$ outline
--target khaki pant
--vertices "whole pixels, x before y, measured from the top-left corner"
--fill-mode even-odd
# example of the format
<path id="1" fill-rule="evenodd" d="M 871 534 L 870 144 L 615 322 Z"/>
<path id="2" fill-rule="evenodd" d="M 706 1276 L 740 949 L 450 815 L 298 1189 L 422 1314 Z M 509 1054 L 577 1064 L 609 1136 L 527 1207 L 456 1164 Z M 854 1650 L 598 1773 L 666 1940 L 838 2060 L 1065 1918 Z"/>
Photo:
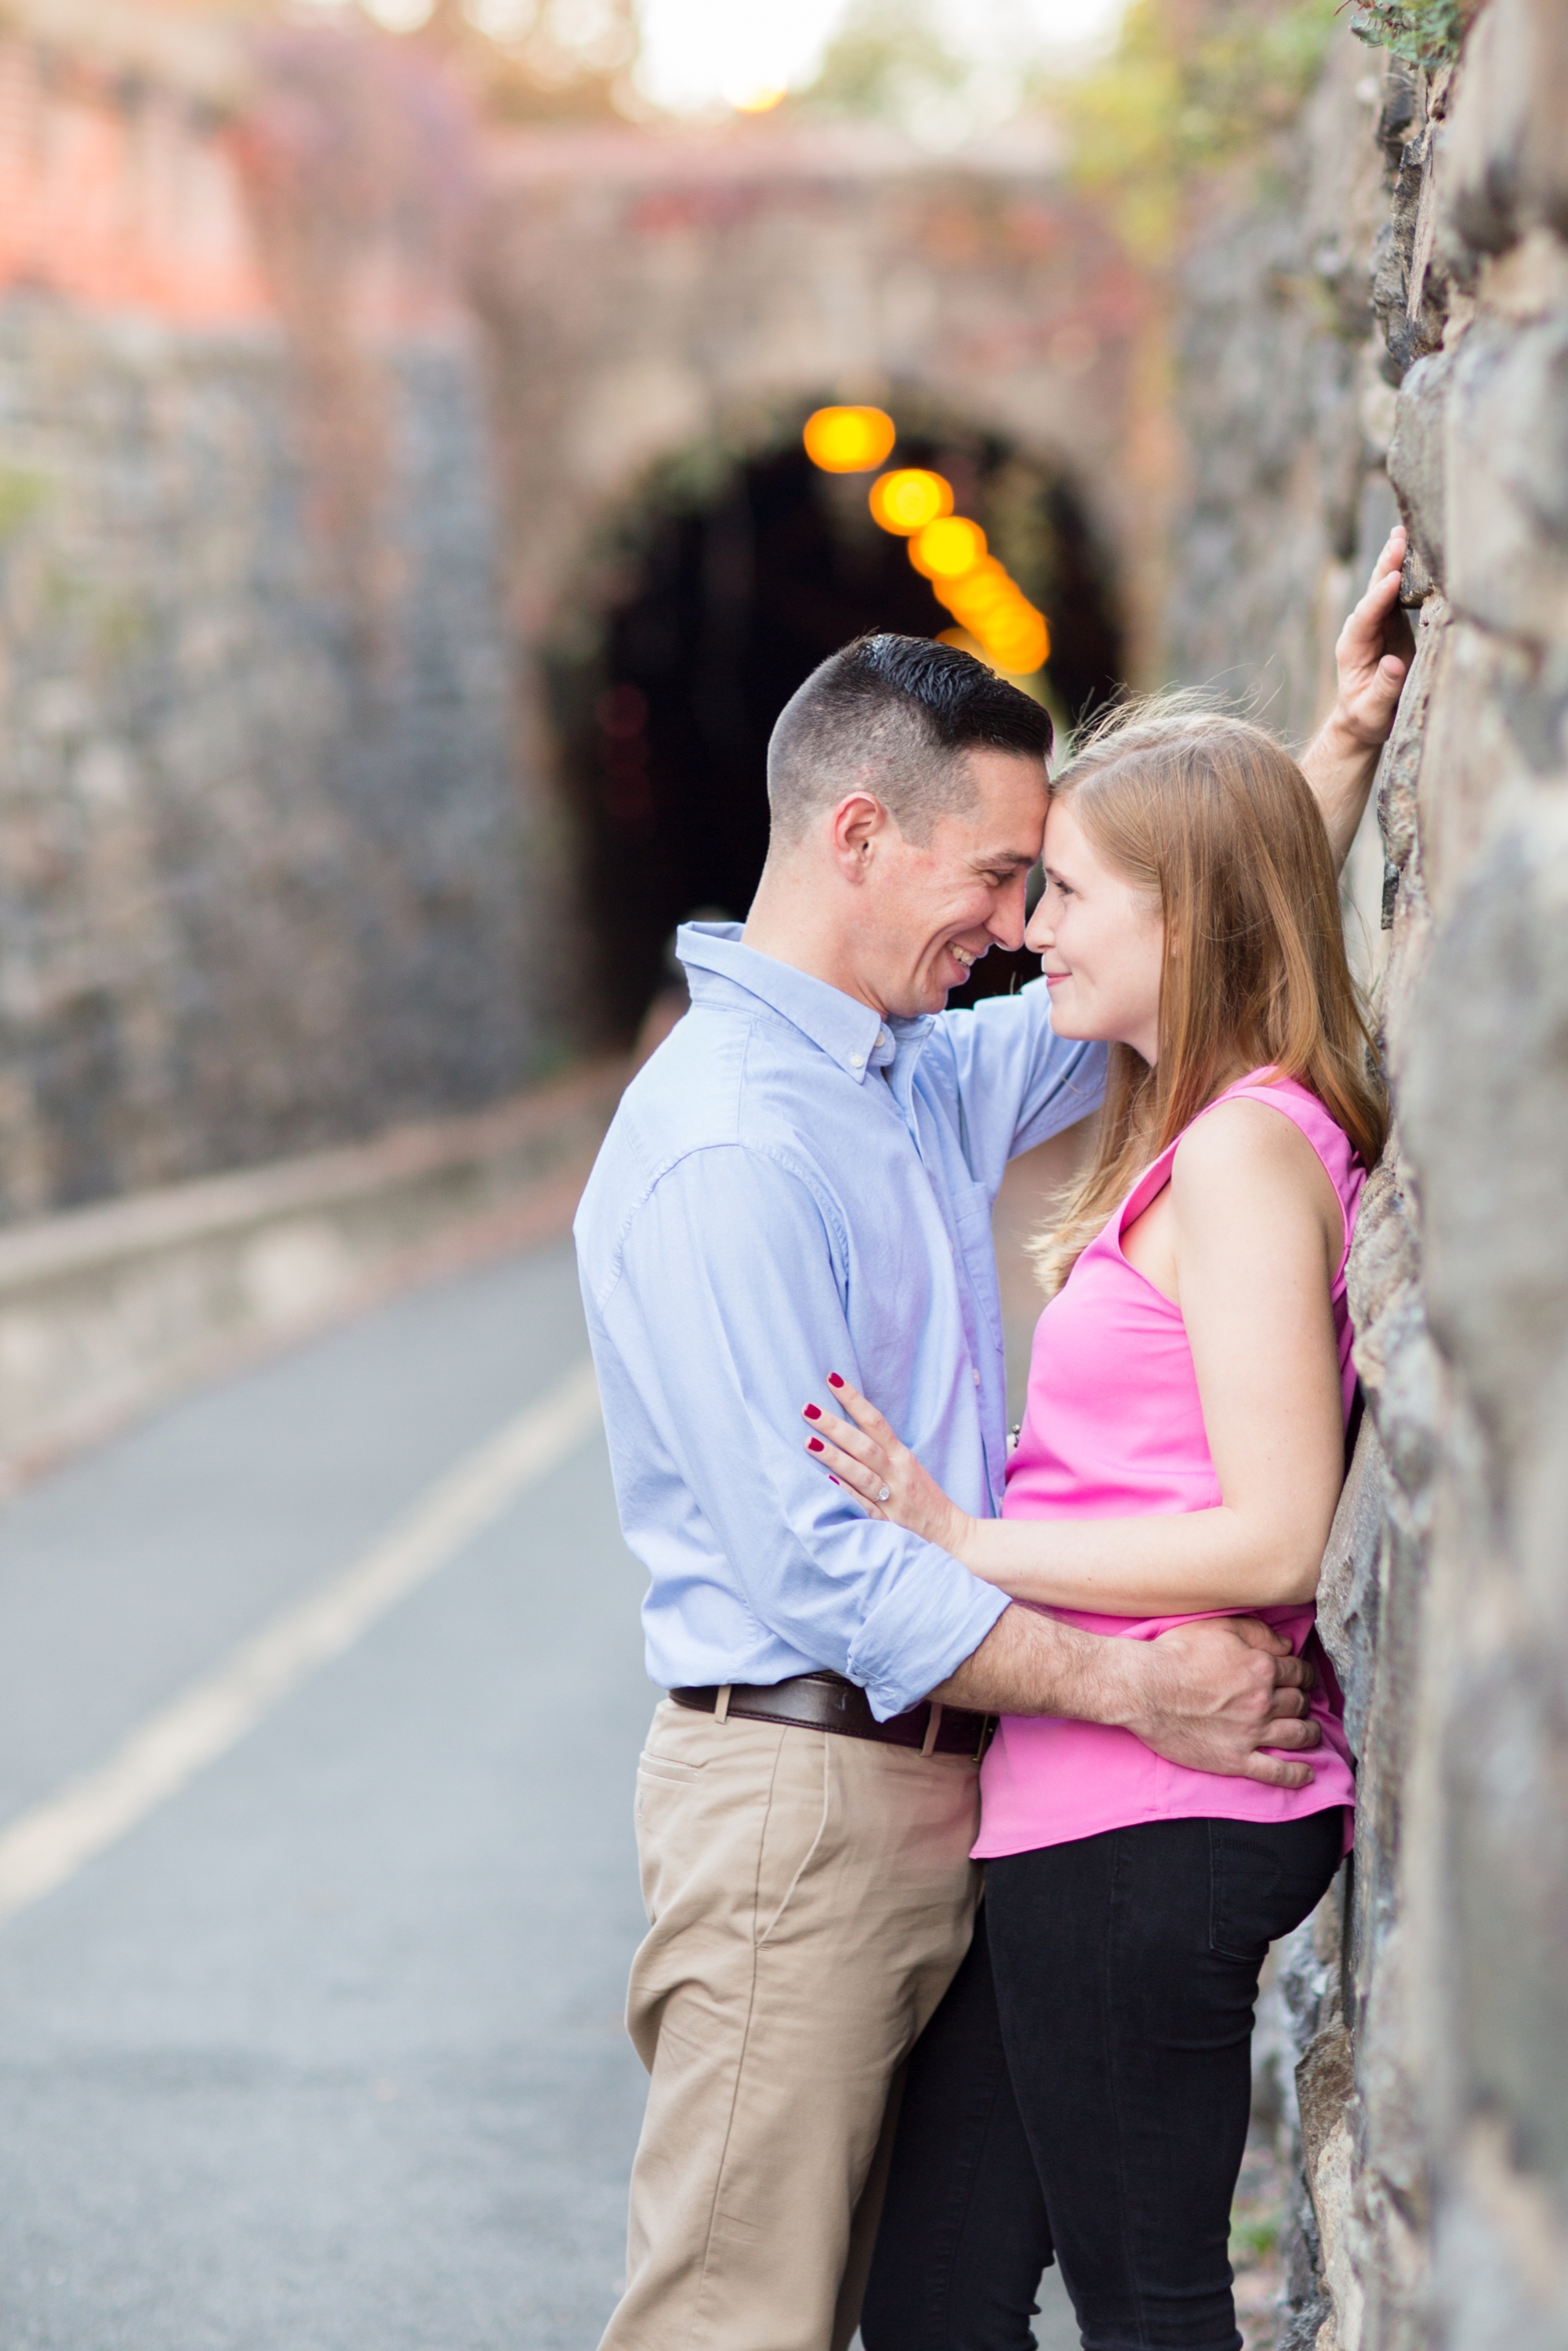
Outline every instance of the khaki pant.
<path id="1" fill-rule="evenodd" d="M 633 1963 L 627 2022 L 652 2083 L 632 2186 L 627 2289 L 603 2339 L 602 2351 L 841 2351 L 853 2332 L 881 2190 L 872 2168 L 895 2075 L 953 1976 L 969 1941 L 980 1874 L 967 1857 L 978 1823 L 976 1764 L 838 1735 L 696 1714 L 665 1701 L 658 1707 L 638 1775 L 637 1831 L 649 1932 Z"/>

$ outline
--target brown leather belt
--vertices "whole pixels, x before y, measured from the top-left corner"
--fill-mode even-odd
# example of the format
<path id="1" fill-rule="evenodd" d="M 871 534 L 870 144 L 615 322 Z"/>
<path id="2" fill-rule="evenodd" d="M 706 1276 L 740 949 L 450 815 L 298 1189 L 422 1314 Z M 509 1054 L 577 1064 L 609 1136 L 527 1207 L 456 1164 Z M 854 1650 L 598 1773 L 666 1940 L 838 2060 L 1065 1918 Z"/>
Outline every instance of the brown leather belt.
<path id="1" fill-rule="evenodd" d="M 821 1670 L 769 1686 L 713 1686 L 671 1689 L 670 1698 L 682 1708 L 746 1719 L 783 1724 L 919 1750 L 924 1753 L 957 1754 L 977 1761 L 983 1757 L 995 1727 L 995 1717 L 928 1701 L 885 1721 L 876 1719 L 862 1690 L 834 1672 Z"/>

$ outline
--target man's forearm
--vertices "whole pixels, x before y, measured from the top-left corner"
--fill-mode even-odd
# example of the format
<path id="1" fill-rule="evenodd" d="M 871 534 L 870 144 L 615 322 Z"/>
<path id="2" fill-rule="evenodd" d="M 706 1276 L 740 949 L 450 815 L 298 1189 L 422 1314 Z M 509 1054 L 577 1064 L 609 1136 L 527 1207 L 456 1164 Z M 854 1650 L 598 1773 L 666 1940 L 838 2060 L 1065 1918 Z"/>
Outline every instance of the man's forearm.
<path id="1" fill-rule="evenodd" d="M 1134 1711 L 1128 1688 L 1126 1644 L 1082 1632 L 1015 1604 L 999 1617 L 981 1644 L 931 1696 L 945 1705 L 1012 1715 L 1052 1715 L 1108 1723 L 1127 1723 Z"/>
<path id="2" fill-rule="evenodd" d="M 1301 766 L 1322 811 L 1336 870 L 1343 868 L 1364 814 L 1383 746 L 1366 744 L 1343 724 L 1337 712 L 1332 713 L 1302 756 Z"/>
<path id="3" fill-rule="evenodd" d="M 973 1654 L 931 1696 L 945 1704 L 1016 1715 L 1051 1715 L 1127 1728 L 1157 1753 L 1190 1768 L 1299 1788 L 1312 1780 L 1311 1765 L 1275 1750 L 1312 1748 L 1321 1737 L 1316 1724 L 1305 1719 L 1312 1673 L 1274 1630 L 1245 1619 L 1225 1618 L 1188 1623 L 1150 1642 L 1089 1635 L 1015 1604 L 1008 1608 Z"/>

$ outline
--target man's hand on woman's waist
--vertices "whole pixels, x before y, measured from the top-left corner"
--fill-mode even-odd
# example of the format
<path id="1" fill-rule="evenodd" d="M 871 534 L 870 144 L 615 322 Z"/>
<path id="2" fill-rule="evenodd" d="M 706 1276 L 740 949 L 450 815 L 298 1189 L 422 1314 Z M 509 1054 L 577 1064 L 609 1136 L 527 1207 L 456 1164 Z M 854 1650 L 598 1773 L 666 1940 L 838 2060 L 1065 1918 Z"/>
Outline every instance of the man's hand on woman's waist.
<path id="1" fill-rule="evenodd" d="M 1255 1618 L 1211 1618 L 1177 1627 L 1150 1642 L 1090 1635 L 1017 1604 L 1009 1606 L 972 1656 L 930 1694 L 944 1704 L 1009 1714 L 1058 1716 L 1126 1728 L 1158 1754 L 1186 1767 L 1292 1789 L 1307 1786 L 1314 1776 L 1309 1764 L 1269 1750 L 1307 1750 L 1320 1744 L 1321 1732 L 1307 1712 L 1315 1674 L 1282 1636 Z"/>

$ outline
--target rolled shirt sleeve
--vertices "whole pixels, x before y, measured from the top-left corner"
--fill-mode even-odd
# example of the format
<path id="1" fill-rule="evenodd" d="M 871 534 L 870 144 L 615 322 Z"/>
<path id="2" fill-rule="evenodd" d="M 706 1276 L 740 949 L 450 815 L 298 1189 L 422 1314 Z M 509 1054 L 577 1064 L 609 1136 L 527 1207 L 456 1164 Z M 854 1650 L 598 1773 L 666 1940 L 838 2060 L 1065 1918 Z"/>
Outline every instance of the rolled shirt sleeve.
<path id="1" fill-rule="evenodd" d="M 695 1149 L 665 1171 L 629 1218 L 604 1294 L 589 1301 L 607 1414 L 640 1426 L 640 1441 L 617 1452 L 618 1497 L 629 1545 L 655 1571 L 646 1609 L 674 1608 L 690 1625 L 743 1606 L 756 1629 L 800 1657 L 799 1670 L 829 1667 L 862 1685 L 880 1719 L 907 1710 L 975 1650 L 1009 1603 L 943 1551 L 894 1526 L 865 1518 L 805 1451 L 804 1403 L 826 1398 L 829 1370 L 862 1380 L 846 1312 L 852 1255 L 830 1198 L 807 1168 L 737 1144 Z M 915 1400 L 887 1396 L 876 1399 L 895 1424 Z"/>

